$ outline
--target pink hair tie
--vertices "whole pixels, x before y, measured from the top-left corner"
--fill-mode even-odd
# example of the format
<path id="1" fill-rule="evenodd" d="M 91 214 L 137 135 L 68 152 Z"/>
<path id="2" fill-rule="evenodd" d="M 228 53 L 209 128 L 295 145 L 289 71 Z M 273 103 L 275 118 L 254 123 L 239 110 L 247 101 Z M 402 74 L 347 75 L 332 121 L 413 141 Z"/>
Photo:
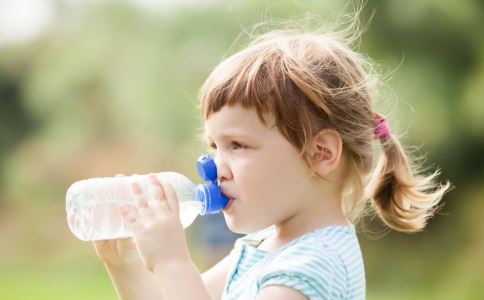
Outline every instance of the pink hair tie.
<path id="1" fill-rule="evenodd" d="M 379 139 L 382 141 L 390 137 L 390 130 L 388 125 L 385 119 L 381 114 L 375 112 L 374 117 L 375 122 L 374 135 L 374 139 Z"/>

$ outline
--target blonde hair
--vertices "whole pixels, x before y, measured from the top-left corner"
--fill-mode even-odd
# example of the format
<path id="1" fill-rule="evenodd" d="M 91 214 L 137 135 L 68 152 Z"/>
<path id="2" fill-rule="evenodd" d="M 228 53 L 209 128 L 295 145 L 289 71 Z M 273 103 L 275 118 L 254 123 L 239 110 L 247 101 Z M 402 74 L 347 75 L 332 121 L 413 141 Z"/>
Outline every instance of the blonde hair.
<path id="1" fill-rule="evenodd" d="M 268 113 L 274 116 L 277 128 L 286 139 L 299 150 L 302 157 L 311 165 L 308 149 L 313 137 L 322 129 L 332 128 L 338 131 L 343 141 L 343 154 L 348 160 L 342 207 L 344 214 L 354 223 L 362 216 L 370 198 L 373 207 L 385 224 L 398 231 L 411 232 L 422 230 L 428 218 L 433 215 L 443 195 L 450 187 L 449 183 L 437 186 L 434 181 L 438 175 L 438 171 L 429 176 L 420 175 L 394 134 L 381 142 L 382 150 L 377 166 L 373 169 L 374 152 L 372 147 L 375 123 L 371 91 L 377 77 L 372 72 L 371 63 L 362 55 L 352 50 L 350 46 L 357 35 L 348 36 L 350 30 L 323 32 L 314 32 L 296 29 L 270 31 L 257 37 L 244 49 L 223 60 L 211 73 L 200 90 L 200 107 L 204 120 L 224 106 L 239 104 L 246 108 L 255 108 L 261 121 L 266 124 L 263 115 Z"/>

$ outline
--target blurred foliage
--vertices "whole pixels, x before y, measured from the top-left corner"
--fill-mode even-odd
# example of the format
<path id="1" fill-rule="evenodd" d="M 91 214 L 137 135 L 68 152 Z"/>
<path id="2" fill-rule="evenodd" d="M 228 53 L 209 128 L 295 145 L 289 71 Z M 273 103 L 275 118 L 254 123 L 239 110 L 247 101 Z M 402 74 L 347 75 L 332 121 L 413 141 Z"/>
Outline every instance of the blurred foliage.
<path id="1" fill-rule="evenodd" d="M 172 170 L 197 178 L 193 163 L 206 147 L 195 138 L 201 124 L 198 109 L 197 92 L 210 70 L 228 54 L 242 47 L 246 38 L 236 39 L 242 31 L 259 21 L 292 19 L 310 13 L 332 21 L 347 8 L 342 1 L 234 1 L 182 6 L 165 11 L 151 12 L 118 1 L 90 2 L 79 9 L 57 0 L 59 13 L 55 26 L 39 39 L 27 44 L 0 48 L 0 234 L 0 299 L 116 299 L 110 282 L 89 243 L 80 243 L 69 232 L 65 221 L 64 202 L 65 191 L 72 182 L 84 178 Z M 421 234 L 409 235 L 384 231 L 370 219 L 360 236 L 365 257 L 369 299 L 482 299 L 484 295 L 484 241 L 482 237 L 484 204 L 484 31 L 484 2 L 476 0 L 368 1 L 363 12 L 363 22 L 375 13 L 362 38 L 360 50 L 372 57 L 385 76 L 381 91 L 376 102 L 377 109 L 387 115 L 395 132 L 401 132 L 404 145 L 417 146 L 418 154 L 428 154 L 425 165 L 430 171 L 439 166 L 442 170 L 442 179 L 449 179 L 456 188 L 445 197 L 445 205 Z M 210 266 L 208 245 L 192 237 L 189 242 L 197 265 L 203 270 Z M 195 224 L 188 231 L 204 230 Z"/>

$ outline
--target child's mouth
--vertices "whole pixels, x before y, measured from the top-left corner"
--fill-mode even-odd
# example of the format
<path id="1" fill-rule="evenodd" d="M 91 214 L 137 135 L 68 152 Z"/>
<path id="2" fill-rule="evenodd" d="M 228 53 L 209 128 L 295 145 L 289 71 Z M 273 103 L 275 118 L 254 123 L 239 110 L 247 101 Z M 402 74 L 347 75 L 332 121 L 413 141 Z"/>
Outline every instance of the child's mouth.
<path id="1" fill-rule="evenodd" d="M 229 198 L 229 200 L 227 204 L 223 209 L 225 211 L 227 211 L 232 205 L 235 200 L 235 198 Z"/>

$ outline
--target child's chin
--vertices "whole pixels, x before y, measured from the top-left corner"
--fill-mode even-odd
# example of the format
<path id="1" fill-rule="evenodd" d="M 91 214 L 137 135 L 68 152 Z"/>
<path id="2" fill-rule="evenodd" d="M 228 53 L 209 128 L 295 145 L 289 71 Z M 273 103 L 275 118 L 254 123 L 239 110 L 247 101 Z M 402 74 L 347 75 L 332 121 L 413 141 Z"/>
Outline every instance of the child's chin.
<path id="1" fill-rule="evenodd" d="M 223 213 L 225 221 L 226 224 L 229 229 L 233 232 L 234 232 L 239 233 L 235 231 L 238 229 L 237 228 L 234 223 L 233 216 L 231 215 L 229 215 L 224 212 Z"/>
<path id="2" fill-rule="evenodd" d="M 233 215 L 230 215 L 224 214 L 226 224 L 230 231 L 231 231 L 238 234 L 248 234 L 253 233 L 257 231 L 251 224 L 247 224 L 239 222 L 240 220 L 236 220 Z"/>
<path id="3" fill-rule="evenodd" d="M 226 224 L 230 231 L 231 231 L 238 234 L 246 234 L 248 233 L 244 225 L 245 224 L 240 224 L 232 214 L 228 214 L 224 213 L 224 216 Z"/>

